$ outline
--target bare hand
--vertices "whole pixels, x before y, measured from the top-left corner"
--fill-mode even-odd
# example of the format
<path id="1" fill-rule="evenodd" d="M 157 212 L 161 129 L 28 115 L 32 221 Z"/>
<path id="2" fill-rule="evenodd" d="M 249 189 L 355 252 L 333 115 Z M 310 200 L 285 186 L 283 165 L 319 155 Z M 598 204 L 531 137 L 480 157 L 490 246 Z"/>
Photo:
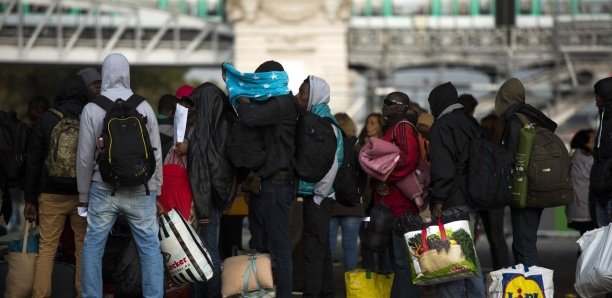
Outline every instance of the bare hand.
<path id="1" fill-rule="evenodd" d="M 36 206 L 34 204 L 30 203 L 26 203 L 24 210 L 24 216 L 27 221 L 32 222 L 36 220 L 37 214 Z"/>
<path id="2" fill-rule="evenodd" d="M 436 203 L 432 205 L 431 214 L 433 218 L 440 218 L 443 208 L 444 204 L 439 202 Z"/>
<path id="3" fill-rule="evenodd" d="M 187 154 L 188 150 L 188 145 L 187 141 L 183 142 L 177 142 L 175 146 L 175 152 L 180 156 Z"/>

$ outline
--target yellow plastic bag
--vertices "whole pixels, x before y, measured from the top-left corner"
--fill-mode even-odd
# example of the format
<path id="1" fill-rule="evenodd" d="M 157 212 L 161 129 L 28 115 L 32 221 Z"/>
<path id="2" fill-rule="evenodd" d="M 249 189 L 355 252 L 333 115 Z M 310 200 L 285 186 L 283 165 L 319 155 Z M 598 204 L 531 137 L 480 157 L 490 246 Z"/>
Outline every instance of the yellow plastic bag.
<path id="1" fill-rule="evenodd" d="M 346 295 L 347 298 L 364 298 L 379 297 L 383 298 L 390 297 L 390 294 L 394 276 L 393 274 L 380 274 L 367 270 L 361 269 L 352 270 L 345 273 Z"/>

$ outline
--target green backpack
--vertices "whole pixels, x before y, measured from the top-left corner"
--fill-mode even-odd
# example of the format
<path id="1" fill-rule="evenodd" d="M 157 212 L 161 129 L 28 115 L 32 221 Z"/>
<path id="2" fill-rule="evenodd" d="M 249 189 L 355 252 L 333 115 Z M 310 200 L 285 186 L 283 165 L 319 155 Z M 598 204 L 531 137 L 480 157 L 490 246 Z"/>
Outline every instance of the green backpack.
<path id="1" fill-rule="evenodd" d="M 563 141 L 553 132 L 530 121 L 526 116 L 516 113 L 523 126 L 520 133 L 518 149 L 515 158 L 515 178 L 512 195 L 511 204 L 512 208 L 523 208 L 527 207 L 542 208 L 555 207 L 570 204 L 574 198 L 574 193 L 570 179 L 570 157 Z"/>

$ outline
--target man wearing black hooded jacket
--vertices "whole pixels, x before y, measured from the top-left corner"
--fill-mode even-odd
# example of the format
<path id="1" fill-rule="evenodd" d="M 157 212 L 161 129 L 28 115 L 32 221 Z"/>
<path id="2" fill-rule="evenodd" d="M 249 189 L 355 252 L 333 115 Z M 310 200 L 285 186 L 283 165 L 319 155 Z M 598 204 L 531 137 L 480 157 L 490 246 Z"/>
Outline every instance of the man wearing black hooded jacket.
<path id="1" fill-rule="evenodd" d="M 65 79 L 61 84 L 53 108 L 42 113 L 41 118 L 33 124 L 32 132 L 28 147 L 28 157 L 26 164 L 24 183 L 26 206 L 24 210 L 24 217 L 31 222 L 37 218 L 37 205 L 40 224 L 40 236 L 39 251 L 34 279 L 33 297 L 51 297 L 51 278 L 57 246 L 67 217 L 69 217 L 72 229 L 74 233 L 76 250 L 75 251 L 76 264 L 75 287 L 78 293 L 78 297 L 81 297 L 80 269 L 81 265 L 80 261 L 87 224 L 86 218 L 77 215 L 77 208 L 79 201 L 76 177 L 67 179 L 63 177 L 52 177 L 45 165 L 48 155 L 54 152 L 51 147 L 53 129 L 60 121 L 60 116 L 78 119 L 88 99 L 88 90 L 81 76 L 74 75 Z M 76 145 L 71 153 L 61 152 L 69 156 L 72 154 L 76 163 Z M 76 164 L 72 164 L 72 171 L 76 172 Z M 69 148 L 62 148 L 57 150 L 69 150 Z"/>
<path id="2" fill-rule="evenodd" d="M 555 131 L 557 124 L 544 115 L 542 112 L 530 105 L 525 103 L 525 89 L 521 81 L 515 78 L 513 78 L 503 83 L 496 96 L 495 112 L 504 124 L 504 130 L 502 136 L 502 144 L 512 156 L 515 156 L 519 144 L 520 130 L 524 126 L 516 114 L 519 113 L 523 115 L 533 122 L 553 132 Z M 527 266 L 538 265 L 537 238 L 537 233 L 543 208 L 511 208 L 511 217 L 513 232 L 513 241 L 512 248 L 515 264 L 521 263 Z"/>
<path id="3" fill-rule="evenodd" d="M 590 189 L 591 194 L 597 202 L 596 207 L 597 221 L 598 225 L 602 227 L 608 225 L 612 220 L 612 194 L 611 190 L 612 186 L 612 76 L 598 81 L 594 86 L 596 105 L 599 111 L 601 120 L 596 139 L 595 154 L 595 158 L 590 177 L 591 184 Z"/>
<path id="4" fill-rule="evenodd" d="M 431 211 L 434 218 L 440 217 L 443 210 L 454 207 L 461 208 L 469 212 L 472 222 L 476 214 L 471 210 L 470 201 L 466 192 L 461 189 L 467 189 L 467 180 L 470 139 L 481 130 L 476 121 L 465 114 L 463 107 L 458 100 L 458 93 L 452 83 L 448 82 L 434 88 L 431 92 L 428 99 L 432 113 L 435 119 L 430 131 L 430 147 L 429 155 L 431 163 L 430 204 Z M 485 297 L 483 277 L 474 277 L 472 278 L 444 283 L 436 285 L 436 292 L 438 297 Z M 477 269 L 480 271 L 480 264 Z"/>

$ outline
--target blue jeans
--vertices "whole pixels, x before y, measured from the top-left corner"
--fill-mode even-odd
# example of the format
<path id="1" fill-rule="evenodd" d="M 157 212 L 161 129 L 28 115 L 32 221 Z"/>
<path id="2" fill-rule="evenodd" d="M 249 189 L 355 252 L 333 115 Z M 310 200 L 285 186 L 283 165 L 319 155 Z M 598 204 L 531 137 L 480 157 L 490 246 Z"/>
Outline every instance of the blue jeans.
<path id="1" fill-rule="evenodd" d="M 608 201 L 602 204 L 598 202 L 596 205 L 596 212 L 597 222 L 599 227 L 603 227 L 606 226 L 612 222 L 612 199 L 609 199 Z"/>
<path id="2" fill-rule="evenodd" d="M 338 228 L 341 227 L 342 233 L 342 246 L 344 254 L 344 267 L 346 272 L 357 268 L 358 254 L 358 238 L 361 221 L 361 217 L 347 216 L 342 217 L 332 217 L 330 223 L 330 243 L 332 258 L 335 254 L 338 231 Z"/>
<path id="3" fill-rule="evenodd" d="M 411 260 L 407 244 L 403 235 L 399 235 L 392 230 L 392 248 L 388 250 L 391 252 L 391 261 L 394 274 L 394 278 L 391 291 L 391 298 L 401 298 L 405 297 L 418 298 L 420 297 L 420 288 L 412 283 L 411 268 Z"/>
<path id="4" fill-rule="evenodd" d="M 208 224 L 200 224 L 199 230 L 198 232 L 200 239 L 204 244 L 211 257 L 213 264 L 213 277 L 209 280 L 205 282 L 199 282 L 195 284 L 193 288 L 192 297 L 199 298 L 213 298 L 221 297 L 221 262 L 219 250 L 219 237 L 221 212 L 214 206 L 210 208 L 210 216 Z"/>
<path id="5" fill-rule="evenodd" d="M 140 257 L 142 276 L 142 289 L 144 297 L 164 297 L 164 269 L 158 236 L 159 226 L 156 214 L 156 192 L 152 191 L 147 196 L 142 186 L 121 188 L 116 191 L 115 196 L 111 196 L 112 190 L 102 183 L 92 182 L 90 190 L 87 221 L 88 225 L 83 249 L 82 264 L 82 284 L 83 298 L 92 297 L 102 297 L 102 256 L 109 233 L 117 217 L 120 213 L 125 215 L 131 229 L 134 240 L 137 246 Z"/>
<path id="6" fill-rule="evenodd" d="M 292 254 L 290 213 L 296 190 L 296 182 L 292 179 L 264 179 L 261 185 L 260 200 L 256 200 L 260 205 L 263 215 L 264 227 L 266 231 L 267 243 L 270 256 L 274 264 L 274 270 L 276 285 L 276 298 L 287 298 L 292 297 L 291 293 L 293 285 L 292 274 L 293 270 L 292 263 Z"/>

